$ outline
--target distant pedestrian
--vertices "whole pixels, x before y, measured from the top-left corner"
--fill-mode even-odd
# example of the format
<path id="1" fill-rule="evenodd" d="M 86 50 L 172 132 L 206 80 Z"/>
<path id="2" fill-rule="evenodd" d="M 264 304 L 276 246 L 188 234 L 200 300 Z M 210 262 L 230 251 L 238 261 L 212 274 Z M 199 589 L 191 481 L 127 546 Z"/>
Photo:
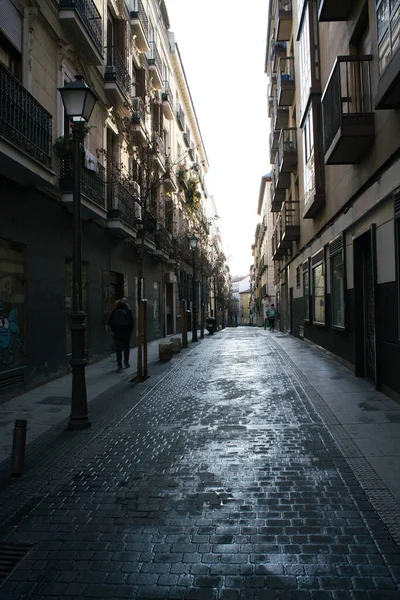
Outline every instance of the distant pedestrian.
<path id="1" fill-rule="evenodd" d="M 124 368 L 128 368 L 130 366 L 129 362 L 130 346 L 130 340 L 134 327 L 133 315 L 126 298 L 116 301 L 116 307 L 112 312 L 109 319 L 109 325 L 114 336 L 116 348 L 117 366 L 117 372 L 122 371 L 122 354 L 124 354 Z"/>
<path id="2" fill-rule="evenodd" d="M 274 305 L 272 303 L 267 311 L 268 315 L 269 326 L 269 331 L 274 331 L 274 327 L 275 323 L 276 313 Z"/>
<path id="3" fill-rule="evenodd" d="M 268 308 L 265 307 L 264 310 L 264 329 L 265 331 L 268 325 L 269 325 L 268 316 Z"/>

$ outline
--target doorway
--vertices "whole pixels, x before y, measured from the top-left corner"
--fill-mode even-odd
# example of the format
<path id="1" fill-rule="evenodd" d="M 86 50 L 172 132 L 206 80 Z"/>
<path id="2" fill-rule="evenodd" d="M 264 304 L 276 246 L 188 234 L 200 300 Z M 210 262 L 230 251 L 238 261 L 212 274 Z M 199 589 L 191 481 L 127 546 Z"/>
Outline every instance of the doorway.
<path id="1" fill-rule="evenodd" d="M 353 243 L 354 253 L 355 331 L 355 375 L 373 380 L 377 385 L 376 320 L 376 235 L 375 225 L 371 225 L 370 230 L 355 239 Z"/>

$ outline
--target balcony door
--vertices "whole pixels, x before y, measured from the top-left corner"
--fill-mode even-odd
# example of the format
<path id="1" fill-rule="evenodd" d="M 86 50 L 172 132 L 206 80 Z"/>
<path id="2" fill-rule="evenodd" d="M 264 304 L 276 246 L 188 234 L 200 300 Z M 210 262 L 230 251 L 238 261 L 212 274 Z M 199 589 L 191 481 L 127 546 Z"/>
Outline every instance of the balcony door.
<path id="1" fill-rule="evenodd" d="M 114 207 L 113 203 L 115 180 L 115 166 L 117 163 L 117 137 L 115 133 L 108 127 L 106 131 L 106 165 L 107 187 L 107 206 L 108 210 L 112 210 Z"/>

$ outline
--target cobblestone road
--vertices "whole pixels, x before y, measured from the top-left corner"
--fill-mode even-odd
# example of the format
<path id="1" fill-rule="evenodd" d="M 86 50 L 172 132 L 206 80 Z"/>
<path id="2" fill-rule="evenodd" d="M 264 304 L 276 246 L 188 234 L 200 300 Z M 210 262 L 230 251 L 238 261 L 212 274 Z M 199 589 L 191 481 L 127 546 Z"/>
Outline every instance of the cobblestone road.
<path id="1" fill-rule="evenodd" d="M 211 600 L 327 599 L 400 600 L 400 553 L 331 435 L 330 424 L 318 407 L 318 398 L 307 393 L 306 386 L 294 375 L 293 365 L 271 336 L 260 330 L 243 328 L 223 331 L 191 348 L 175 368 L 167 370 L 156 379 L 120 392 L 120 414 L 93 433 L 68 437 L 62 447 L 62 455 L 50 463 L 44 477 L 43 464 L 30 474 L 35 490 L 35 500 L 2 527 L 3 541 L 30 545 L 27 555 L 0 588 L 1 600 L 28 598 L 112 598 Z M 17 502 L 18 485 L 3 489 L 0 501 Z M 113 402 L 113 391 L 109 392 L 108 403 Z"/>

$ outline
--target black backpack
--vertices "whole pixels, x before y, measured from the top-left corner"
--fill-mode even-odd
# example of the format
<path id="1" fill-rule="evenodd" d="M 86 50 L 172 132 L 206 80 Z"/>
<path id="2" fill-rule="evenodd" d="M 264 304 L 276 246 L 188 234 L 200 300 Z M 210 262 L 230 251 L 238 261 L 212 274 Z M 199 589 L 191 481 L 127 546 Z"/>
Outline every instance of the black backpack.
<path id="1" fill-rule="evenodd" d="M 116 330 L 122 331 L 129 327 L 129 318 L 126 310 L 122 309 L 123 308 L 119 308 L 115 310 L 113 317 L 113 325 Z"/>

